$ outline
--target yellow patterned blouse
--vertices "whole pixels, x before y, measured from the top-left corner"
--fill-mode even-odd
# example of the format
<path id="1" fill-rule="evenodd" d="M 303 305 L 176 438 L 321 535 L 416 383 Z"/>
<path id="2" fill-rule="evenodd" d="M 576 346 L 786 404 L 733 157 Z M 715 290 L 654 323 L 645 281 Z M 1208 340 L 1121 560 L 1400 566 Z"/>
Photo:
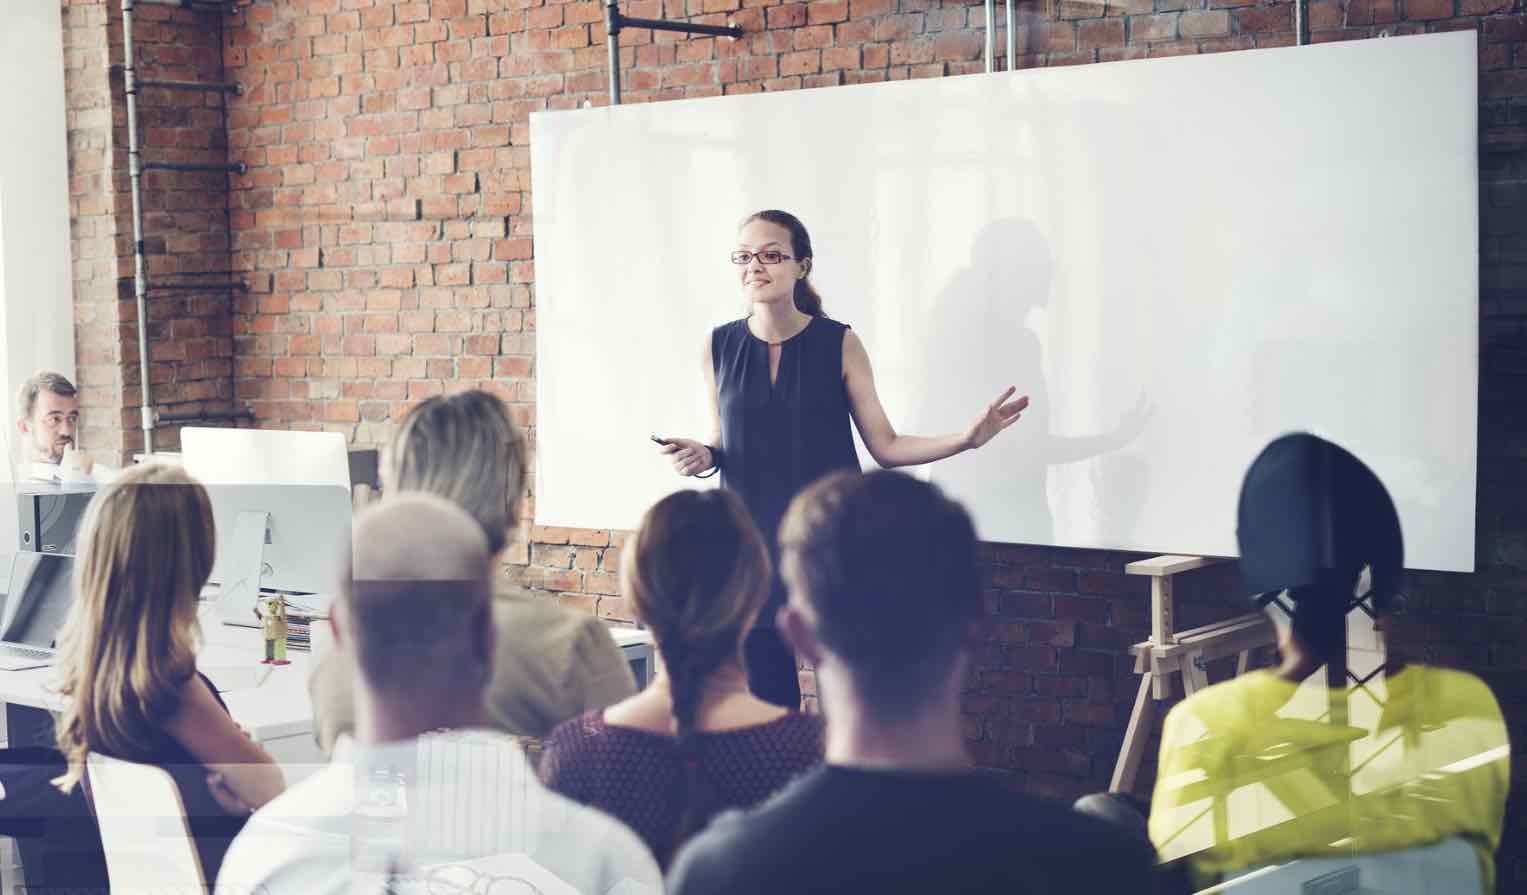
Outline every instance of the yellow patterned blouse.
<path id="1" fill-rule="evenodd" d="M 1196 882 L 1207 886 L 1234 872 L 1301 857 L 1323 857 L 1402 850 L 1461 836 L 1475 846 L 1487 892 L 1494 889 L 1494 852 L 1500 843 L 1509 778 L 1509 746 L 1503 717 L 1488 685 L 1470 674 L 1438 668 L 1411 666 L 1344 692 L 1326 688 L 1322 672 L 1297 685 L 1267 671 L 1256 671 L 1201 691 L 1176 706 L 1165 719 L 1149 831 L 1163 861 L 1187 856 Z"/>

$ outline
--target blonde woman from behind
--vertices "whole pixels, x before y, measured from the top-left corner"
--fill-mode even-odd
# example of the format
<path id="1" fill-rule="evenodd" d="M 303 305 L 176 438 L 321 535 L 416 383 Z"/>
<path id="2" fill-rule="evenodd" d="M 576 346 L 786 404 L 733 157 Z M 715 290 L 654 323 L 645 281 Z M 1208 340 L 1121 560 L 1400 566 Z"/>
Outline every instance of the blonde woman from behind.
<path id="1" fill-rule="evenodd" d="M 599 619 L 533 596 L 501 575 L 494 575 L 491 611 L 498 638 L 490 682 L 486 691 L 487 709 L 495 728 L 513 735 L 543 737 L 557 724 L 584 711 L 601 708 L 635 693 L 634 676 L 608 630 Z M 407 414 L 381 457 L 383 500 L 404 493 L 423 493 L 442 498 L 467 512 L 480 526 L 497 569 L 517 523 L 525 484 L 525 447 L 502 401 L 485 391 L 473 390 L 424 400 Z M 326 656 L 310 680 L 316 736 L 325 752 L 331 752 L 338 737 L 355 729 L 355 681 L 343 663 Z"/>
<path id="2" fill-rule="evenodd" d="M 60 634 L 57 661 L 62 693 L 71 697 L 57 723 L 57 745 L 67 761 L 67 771 L 55 781 L 66 793 L 81 782 L 86 757 L 92 752 L 165 768 L 176 779 L 207 880 L 214 879 L 229 844 L 250 813 L 283 791 L 283 777 L 272 757 L 237 726 L 209 681 L 195 670 L 200 634 L 196 602 L 213 566 L 215 538 L 213 518 L 207 492 L 178 466 L 148 465 L 133 468 L 95 497 L 82 524 L 75 575 L 76 598 Z"/>

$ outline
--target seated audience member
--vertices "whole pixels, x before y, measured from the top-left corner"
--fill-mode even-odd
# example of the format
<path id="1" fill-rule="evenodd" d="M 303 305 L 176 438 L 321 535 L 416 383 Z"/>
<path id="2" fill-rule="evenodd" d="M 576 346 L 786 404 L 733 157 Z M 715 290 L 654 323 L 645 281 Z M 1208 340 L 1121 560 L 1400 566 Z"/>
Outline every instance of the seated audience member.
<path id="1" fill-rule="evenodd" d="M 723 815 L 679 853 L 668 882 L 673 895 L 749 895 L 753 893 L 1088 893 L 1149 891 L 1153 852 L 1147 843 L 1060 804 L 1010 791 L 970 766 L 961 730 L 961 692 L 983 612 L 972 523 L 964 509 L 935 487 L 898 472 L 832 473 L 795 497 L 781 527 L 782 570 L 789 596 L 779 622 L 797 653 L 814 664 L 826 722 L 826 762 L 752 812 Z"/>
<path id="2" fill-rule="evenodd" d="M 57 667 L 61 680 L 60 692 L 69 698 L 57 722 L 57 742 L 69 765 L 57 782 L 66 793 L 80 784 L 90 752 L 164 767 L 176 780 L 206 878 L 214 879 L 229 844 L 250 813 L 283 791 L 283 776 L 273 759 L 234 722 L 212 684 L 197 671 L 198 597 L 212 570 L 215 545 L 213 513 L 205 490 L 177 466 L 149 465 L 132 468 L 94 498 L 82 523 L 75 582 L 76 597 L 59 635 Z"/>
<path id="3" fill-rule="evenodd" d="M 498 646 L 487 694 L 489 715 L 494 727 L 512 734 L 545 737 L 555 725 L 582 712 L 602 708 L 636 692 L 631 669 L 603 623 L 596 618 L 532 596 L 501 576 L 495 576 L 492 613 Z M 525 469 L 524 446 L 501 400 L 481 390 L 425 400 L 410 412 L 383 453 L 381 474 L 384 495 L 408 492 L 430 493 L 450 501 L 468 512 L 481 526 L 497 566 L 517 521 L 517 507 L 523 496 Z M 353 682 L 346 665 L 336 660 L 323 660 L 310 679 L 316 734 L 324 751 L 330 751 L 338 735 L 354 727 Z"/>
<path id="4" fill-rule="evenodd" d="M 614 820 L 543 788 L 513 738 L 494 730 L 482 696 L 492 676 L 497 628 L 491 624 L 492 556 L 480 525 L 456 506 L 436 496 L 407 494 L 390 497 L 358 516 L 353 529 L 352 580 L 343 583 L 331 611 L 335 653 L 355 682 L 354 737 L 341 736 L 332 763 L 256 813 L 230 851 L 218 881 L 218 893 L 313 894 L 394 891 L 393 880 L 453 880 L 445 891 L 498 891 L 494 878 L 508 876 L 530 883 L 527 893 L 568 884 L 584 895 L 661 890 L 660 870 L 637 837 Z"/>
<path id="5" fill-rule="evenodd" d="M 1334 858 L 1408 851 L 1405 874 L 1426 874 L 1426 890 L 1439 893 L 1467 892 L 1466 880 L 1479 881 L 1483 891 L 1494 891 L 1493 853 L 1500 843 L 1509 774 L 1507 732 L 1496 701 L 1483 681 L 1463 672 L 1406 664 L 1392 654 L 1372 678 L 1353 686 L 1347 674 L 1347 613 L 1362 596 L 1382 634 L 1397 600 L 1404 548 L 1396 509 L 1382 483 L 1359 459 L 1330 442 L 1303 433 L 1274 440 L 1246 474 L 1239 501 L 1238 530 L 1243 581 L 1275 625 L 1282 663 L 1201 690 L 1172 709 L 1165 719 L 1149 831 L 1164 860 L 1186 857 L 1196 883 L 1206 886 L 1255 869 L 1300 858 Z M 1416 850 L 1457 838 L 1474 847 L 1451 865 L 1418 863 Z M 1298 891 L 1302 878 L 1289 877 L 1287 891 Z M 1364 889 L 1377 884 L 1364 869 Z M 1299 871 L 1297 862 L 1278 872 Z"/>
<path id="6" fill-rule="evenodd" d="M 19 392 L 17 429 L 23 438 L 22 478 L 53 479 L 92 482 L 93 463 L 79 451 L 76 437 L 80 416 L 80 407 L 75 386 L 63 375 L 53 372 L 41 371 L 26 379 Z M 115 474 L 102 467 L 97 478 L 103 481 Z"/>
<path id="7" fill-rule="evenodd" d="M 648 511 L 621 564 L 623 587 L 635 614 L 653 633 L 663 670 L 646 691 L 604 710 L 590 712 L 555 729 L 541 763 L 542 779 L 556 791 L 613 815 L 638 833 L 665 866 L 678 847 L 722 809 L 753 807 L 822 758 L 821 719 L 779 707 L 751 695 L 741 649 L 767 595 L 771 569 L 762 539 L 734 493 L 719 491 L 682 491 L 665 498 Z"/>

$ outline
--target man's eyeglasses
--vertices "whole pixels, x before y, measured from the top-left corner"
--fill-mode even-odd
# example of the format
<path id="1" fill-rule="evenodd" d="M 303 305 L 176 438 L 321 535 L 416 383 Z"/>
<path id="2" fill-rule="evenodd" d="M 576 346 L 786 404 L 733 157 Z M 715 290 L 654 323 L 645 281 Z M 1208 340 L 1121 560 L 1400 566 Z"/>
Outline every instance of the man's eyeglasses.
<path id="1" fill-rule="evenodd" d="M 435 867 L 428 872 L 426 884 L 429 895 L 543 895 L 542 890 L 530 881 L 518 876 L 487 874 L 467 865 L 458 864 Z"/>
<path id="2" fill-rule="evenodd" d="M 767 266 L 776 265 L 785 260 L 796 260 L 791 256 L 775 250 L 767 250 L 756 253 L 738 250 L 731 253 L 730 259 L 733 264 L 740 265 L 748 265 L 755 257 L 761 263 Z"/>

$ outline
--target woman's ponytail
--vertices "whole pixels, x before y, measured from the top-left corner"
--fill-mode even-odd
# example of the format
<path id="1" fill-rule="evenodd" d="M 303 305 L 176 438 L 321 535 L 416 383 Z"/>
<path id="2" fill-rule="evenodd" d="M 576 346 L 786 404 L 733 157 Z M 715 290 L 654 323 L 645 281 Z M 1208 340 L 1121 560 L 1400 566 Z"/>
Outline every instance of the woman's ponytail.
<path id="1" fill-rule="evenodd" d="M 703 694 L 718 672 L 741 663 L 741 643 L 767 596 L 771 568 L 764 542 L 736 494 L 726 490 L 677 492 L 661 500 L 646 513 L 621 567 L 623 588 L 636 614 L 652 633 L 668 684 L 683 772 L 673 798 L 679 809 L 673 842 L 676 847 L 702 828 L 718 810 L 719 796 L 705 770 L 696 732 Z M 672 854 L 657 854 L 660 865 L 666 866 Z"/>

